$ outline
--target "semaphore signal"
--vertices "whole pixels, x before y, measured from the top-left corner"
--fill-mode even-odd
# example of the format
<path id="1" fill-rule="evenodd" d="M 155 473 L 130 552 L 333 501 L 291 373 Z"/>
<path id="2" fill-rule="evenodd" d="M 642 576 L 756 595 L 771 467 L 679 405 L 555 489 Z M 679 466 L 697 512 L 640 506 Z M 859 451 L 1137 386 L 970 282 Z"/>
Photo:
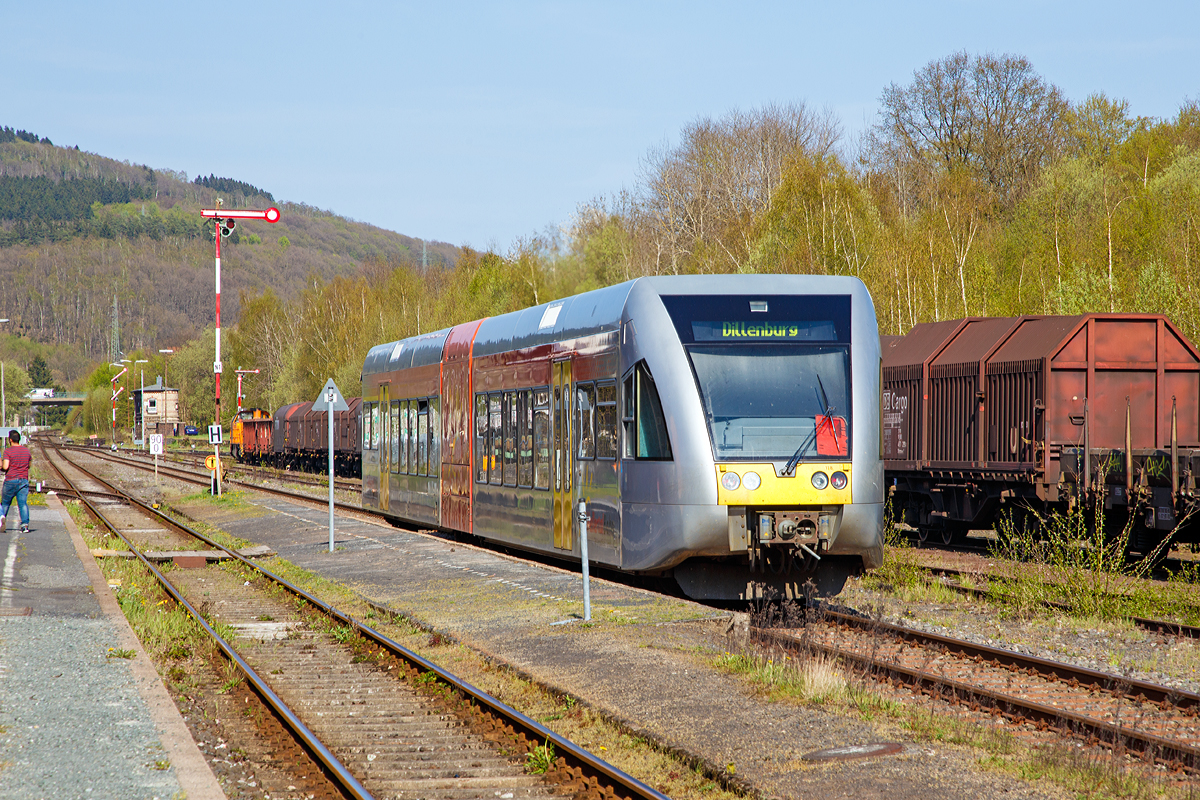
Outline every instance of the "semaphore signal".
<path id="1" fill-rule="evenodd" d="M 218 198 L 216 208 L 205 208 L 200 211 L 202 218 L 210 218 L 216 220 L 215 241 L 215 360 L 213 365 L 215 384 L 215 425 L 219 426 L 221 422 L 220 410 L 221 406 L 220 379 L 223 368 L 221 360 L 220 300 L 221 286 L 221 239 L 232 234 L 238 219 L 259 220 L 275 223 L 280 219 L 280 211 L 274 207 L 262 210 L 252 209 L 222 209 L 222 201 Z M 221 491 L 219 471 L 215 480 L 218 496 Z"/>

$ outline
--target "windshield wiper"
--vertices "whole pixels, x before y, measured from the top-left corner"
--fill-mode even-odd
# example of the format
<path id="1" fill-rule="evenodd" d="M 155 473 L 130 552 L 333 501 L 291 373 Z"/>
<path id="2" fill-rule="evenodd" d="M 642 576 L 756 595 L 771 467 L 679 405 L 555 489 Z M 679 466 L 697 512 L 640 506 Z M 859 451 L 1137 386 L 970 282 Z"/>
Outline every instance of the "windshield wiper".
<path id="1" fill-rule="evenodd" d="M 785 466 L 782 476 L 786 477 L 794 473 L 799 461 L 810 445 L 814 444 L 819 430 L 823 423 L 829 423 L 832 429 L 832 415 L 835 409 L 828 404 L 828 400 L 819 373 L 817 377 L 819 390 L 818 399 L 822 403 L 823 413 L 819 421 L 815 421 L 814 430 L 803 442 Z M 836 445 L 836 429 L 834 435 Z"/>

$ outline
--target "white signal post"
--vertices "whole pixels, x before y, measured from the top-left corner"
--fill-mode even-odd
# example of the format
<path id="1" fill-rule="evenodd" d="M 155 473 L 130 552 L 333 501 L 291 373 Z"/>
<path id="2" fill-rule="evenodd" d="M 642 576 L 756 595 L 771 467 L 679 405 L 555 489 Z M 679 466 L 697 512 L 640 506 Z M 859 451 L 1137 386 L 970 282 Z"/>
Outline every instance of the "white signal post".
<path id="1" fill-rule="evenodd" d="M 334 552 L 334 512 L 335 508 L 334 489 L 334 424 L 333 420 L 335 412 L 347 412 L 349 408 L 342 394 L 331 377 L 323 388 L 321 394 L 314 402 L 314 407 L 317 403 L 324 402 L 327 406 L 328 422 L 328 436 L 329 516 L 329 553 Z"/>
<path id="2" fill-rule="evenodd" d="M 221 209 L 222 202 L 219 198 L 215 209 L 201 209 L 201 217 L 216 219 L 215 236 L 215 360 L 213 365 L 215 381 L 215 424 L 220 425 L 221 421 L 220 408 L 220 378 L 222 370 L 221 353 L 220 304 L 221 282 L 221 250 L 220 245 L 222 237 L 231 234 L 236 225 L 236 220 L 264 220 L 272 224 L 280 220 L 280 212 L 275 206 L 264 210 L 244 209 Z"/>

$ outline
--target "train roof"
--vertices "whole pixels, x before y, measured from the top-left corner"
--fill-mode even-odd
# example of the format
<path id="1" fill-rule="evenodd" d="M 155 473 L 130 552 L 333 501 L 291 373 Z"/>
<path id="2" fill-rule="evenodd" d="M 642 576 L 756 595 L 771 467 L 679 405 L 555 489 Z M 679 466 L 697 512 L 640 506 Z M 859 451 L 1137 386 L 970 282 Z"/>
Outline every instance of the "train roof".
<path id="1" fill-rule="evenodd" d="M 777 275 L 694 275 L 690 276 L 648 276 L 485 319 L 480 324 L 474 339 L 473 355 L 483 356 L 619 330 L 627 306 L 634 295 L 689 295 L 760 294 L 769 295 L 794 294 L 823 294 L 860 295 L 870 303 L 864 284 L 856 278 L 839 276 Z M 446 330 L 372 347 L 365 358 L 362 376 L 393 370 L 439 363 L 450 330 Z"/>
<path id="2" fill-rule="evenodd" d="M 451 329 L 447 328 L 441 330 L 376 346 L 370 349 L 364 361 L 362 375 L 435 364 L 441 362 L 444 343 Z"/>

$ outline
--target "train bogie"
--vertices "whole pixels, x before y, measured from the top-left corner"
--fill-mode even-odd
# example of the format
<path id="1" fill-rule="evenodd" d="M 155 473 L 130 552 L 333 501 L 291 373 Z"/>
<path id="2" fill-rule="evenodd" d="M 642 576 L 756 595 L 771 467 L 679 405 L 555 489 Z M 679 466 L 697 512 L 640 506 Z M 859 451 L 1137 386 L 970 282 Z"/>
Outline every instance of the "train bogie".
<path id="1" fill-rule="evenodd" d="M 672 575 L 691 596 L 746 598 L 770 589 L 797 596 L 809 579 L 826 591 L 836 591 L 847 573 L 880 563 L 884 476 L 879 456 L 879 343 L 873 308 L 862 282 L 847 278 L 799 276 L 700 276 L 642 279 L 371 349 L 363 368 L 363 503 L 405 518 L 568 559 L 580 559 L 577 503 L 586 505 L 589 558 L 627 572 Z"/>

